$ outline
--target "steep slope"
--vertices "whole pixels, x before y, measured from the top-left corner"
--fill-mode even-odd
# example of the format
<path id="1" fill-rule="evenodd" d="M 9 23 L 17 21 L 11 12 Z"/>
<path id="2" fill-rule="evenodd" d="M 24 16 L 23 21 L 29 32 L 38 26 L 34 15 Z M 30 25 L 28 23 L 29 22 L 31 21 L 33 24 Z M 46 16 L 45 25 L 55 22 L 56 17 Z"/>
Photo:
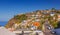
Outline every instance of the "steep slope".
<path id="1" fill-rule="evenodd" d="M 36 10 L 38 11 L 27 13 L 23 14 L 19 14 L 15 16 L 11 19 L 9 21 L 6 25 L 6 26 L 4 27 L 9 28 L 13 27 L 14 28 L 16 24 L 18 25 L 17 28 L 23 28 L 21 27 L 26 28 L 31 28 L 31 26 L 32 26 L 34 22 L 39 22 L 40 25 L 36 28 L 38 29 L 42 29 L 42 27 L 46 20 L 48 20 L 49 24 L 53 26 L 53 27 L 57 27 L 58 17 L 60 13 L 60 10 Z M 24 26 L 24 24 L 25 24 L 25 25 Z M 23 25 L 23 26 L 22 27 L 22 25 Z"/>

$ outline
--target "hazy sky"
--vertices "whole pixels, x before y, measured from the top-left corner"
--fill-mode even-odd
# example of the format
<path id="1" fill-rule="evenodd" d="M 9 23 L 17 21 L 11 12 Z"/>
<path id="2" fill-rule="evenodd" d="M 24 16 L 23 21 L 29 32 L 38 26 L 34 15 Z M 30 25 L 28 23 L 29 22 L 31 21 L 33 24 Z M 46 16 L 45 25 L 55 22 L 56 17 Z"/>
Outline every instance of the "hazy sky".
<path id="1" fill-rule="evenodd" d="M 49 9 L 53 8 L 60 9 L 60 0 L 3 0 L 5 1 L 0 0 L 0 21 L 7 21 L 13 17 L 14 15 L 22 13 L 31 12 L 37 10 Z"/>

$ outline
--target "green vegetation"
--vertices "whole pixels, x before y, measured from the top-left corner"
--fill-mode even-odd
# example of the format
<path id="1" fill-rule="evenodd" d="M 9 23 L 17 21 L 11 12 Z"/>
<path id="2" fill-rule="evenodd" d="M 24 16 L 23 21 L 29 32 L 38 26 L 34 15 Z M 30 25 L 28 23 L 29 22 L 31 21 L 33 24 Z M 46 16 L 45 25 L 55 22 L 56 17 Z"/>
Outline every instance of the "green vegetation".
<path id="1" fill-rule="evenodd" d="M 54 8 L 50 9 L 53 10 L 57 10 Z"/>
<path id="2" fill-rule="evenodd" d="M 37 18 L 37 19 L 41 20 L 39 22 L 40 22 L 40 26 L 37 28 L 41 30 L 42 29 L 42 25 L 44 24 L 46 19 L 48 19 L 48 22 L 55 28 L 57 27 L 58 21 L 57 19 L 58 19 L 58 14 L 60 14 L 60 11 L 57 10 L 54 8 L 51 9 L 51 12 L 48 13 L 48 14 L 45 14 L 41 12 L 41 10 L 37 10 L 36 13 L 31 13 L 35 15 L 37 14 L 38 15 L 37 12 L 40 13 L 39 16 L 41 15 L 42 16 Z M 28 24 L 29 24 L 29 26 L 27 25 L 26 27 L 29 28 L 31 27 L 32 21 L 35 21 L 36 18 L 35 18 L 36 16 L 32 17 L 30 13 L 30 16 L 26 16 L 26 14 L 16 15 L 16 16 L 15 15 L 13 19 L 16 19 L 12 21 L 11 23 L 7 24 L 6 27 L 10 28 L 9 27 L 12 27 L 12 22 L 18 23 L 17 24 L 21 23 L 23 20 L 26 20 L 29 19 L 28 17 L 30 17 L 30 19 L 32 19 Z M 53 16 L 50 15 L 51 12 L 56 14 Z M 45 11 L 50 11 L 50 10 L 47 9 Z M 17 28 L 21 28 L 21 26 L 19 26 Z M 55 17 L 55 19 L 53 19 Z M 31 17 L 30 16 L 31 16 Z M 33 18 L 33 19 L 32 19 Z"/>
<path id="3" fill-rule="evenodd" d="M 27 16 L 24 14 L 20 15 L 17 15 L 13 17 L 16 18 L 18 20 L 20 21 L 18 22 L 22 22 L 22 21 L 27 19 Z"/>

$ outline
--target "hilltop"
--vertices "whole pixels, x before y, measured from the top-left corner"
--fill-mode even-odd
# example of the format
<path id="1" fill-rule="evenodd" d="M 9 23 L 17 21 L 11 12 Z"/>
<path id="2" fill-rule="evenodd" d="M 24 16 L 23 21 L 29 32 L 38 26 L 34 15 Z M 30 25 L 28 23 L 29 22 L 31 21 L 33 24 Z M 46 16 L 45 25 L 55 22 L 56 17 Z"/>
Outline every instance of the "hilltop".
<path id="1" fill-rule="evenodd" d="M 38 10 L 33 12 L 21 14 L 16 15 L 8 21 L 8 22 L 5 27 L 8 28 L 12 28 L 12 27 L 17 30 L 17 29 L 24 28 L 29 28 L 30 29 L 33 25 L 33 29 L 36 25 L 37 27 L 37 29 L 42 30 L 43 25 L 47 20 L 49 24 L 54 28 L 58 27 L 57 26 L 58 21 L 60 21 L 60 10 L 57 10 L 53 8 L 51 10 L 45 9 L 47 10 Z M 33 24 L 36 23 L 38 24 Z"/>

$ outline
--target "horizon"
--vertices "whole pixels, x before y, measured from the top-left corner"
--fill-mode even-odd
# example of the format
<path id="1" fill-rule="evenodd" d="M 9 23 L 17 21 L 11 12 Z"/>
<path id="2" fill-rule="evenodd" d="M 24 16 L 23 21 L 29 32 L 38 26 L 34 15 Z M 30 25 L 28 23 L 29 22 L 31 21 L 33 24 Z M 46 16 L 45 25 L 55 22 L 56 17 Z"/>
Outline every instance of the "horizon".
<path id="1" fill-rule="evenodd" d="M 60 0 L 0 0 L 0 14 L 1 18 L 0 16 L 0 22 L 6 21 L 9 21 L 12 17 L 13 19 L 14 15 L 20 14 L 23 13 L 32 12 L 38 10 L 42 10 L 49 9 L 53 8 L 60 9 L 59 6 L 60 8 Z M 0 23 L 0 24 L 1 24 L 2 23 Z"/>

